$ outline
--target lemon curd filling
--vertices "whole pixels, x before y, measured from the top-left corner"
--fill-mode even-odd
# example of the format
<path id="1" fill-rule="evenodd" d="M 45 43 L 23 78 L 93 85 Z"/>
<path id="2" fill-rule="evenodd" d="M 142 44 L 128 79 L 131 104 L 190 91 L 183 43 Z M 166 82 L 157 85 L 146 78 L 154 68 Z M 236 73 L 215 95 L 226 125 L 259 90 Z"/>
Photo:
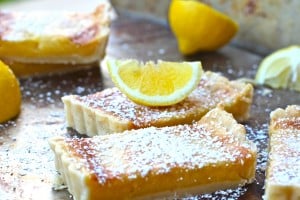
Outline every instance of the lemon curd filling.
<path id="1" fill-rule="evenodd" d="M 38 57 L 41 61 L 52 58 L 54 59 L 53 62 L 59 62 L 55 58 L 57 57 L 58 59 L 63 56 L 69 57 L 84 56 L 89 56 L 93 54 L 97 50 L 98 46 L 96 40 L 91 41 L 87 44 L 77 44 L 73 43 L 70 39 L 64 37 L 58 38 L 53 38 L 51 37 L 47 38 L 43 37 L 45 38 L 40 38 L 32 39 L 24 41 L 1 41 L 0 52 L 1 57 L 5 59 L 12 60 L 26 61 L 26 59 L 22 59 L 22 57 L 26 57 L 27 59 L 32 58 L 36 58 Z"/>

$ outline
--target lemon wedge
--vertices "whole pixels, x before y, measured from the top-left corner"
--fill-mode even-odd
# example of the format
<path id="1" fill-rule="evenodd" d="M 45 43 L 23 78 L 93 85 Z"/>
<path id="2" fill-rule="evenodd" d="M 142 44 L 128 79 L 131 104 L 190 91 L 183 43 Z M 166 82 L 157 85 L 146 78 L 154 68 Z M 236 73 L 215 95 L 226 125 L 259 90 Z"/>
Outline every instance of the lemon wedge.
<path id="1" fill-rule="evenodd" d="M 123 60 L 107 59 L 106 63 L 111 77 L 116 86 L 130 99 L 136 103 L 148 106 L 166 106 L 178 103 L 188 96 L 193 89 L 198 85 L 203 72 L 201 62 L 168 62 L 159 60 L 157 63 L 150 61 L 143 63 L 133 59 Z"/>
<path id="2" fill-rule="evenodd" d="M 173 0 L 170 5 L 169 9 L 168 18 L 170 27 L 174 34 L 178 42 L 179 51 L 183 54 L 186 55 L 195 53 L 199 51 L 213 51 L 225 45 L 234 37 L 238 30 L 238 24 L 228 16 L 222 13 L 207 5 L 196 0 Z"/>
<path id="3" fill-rule="evenodd" d="M 295 90 L 300 91 L 300 46 L 291 46 L 286 48 L 280 49 L 276 51 L 264 58 L 260 64 L 256 75 L 255 80 L 257 84 L 261 84 L 269 86 L 273 88 L 281 88 L 285 89 L 287 88 Z"/>
<path id="4" fill-rule="evenodd" d="M 0 60 L 0 114 L 0 123 L 4 122 L 16 116 L 20 112 L 21 100 L 21 95 L 19 83 L 17 79 L 10 68 L 2 62 Z"/>

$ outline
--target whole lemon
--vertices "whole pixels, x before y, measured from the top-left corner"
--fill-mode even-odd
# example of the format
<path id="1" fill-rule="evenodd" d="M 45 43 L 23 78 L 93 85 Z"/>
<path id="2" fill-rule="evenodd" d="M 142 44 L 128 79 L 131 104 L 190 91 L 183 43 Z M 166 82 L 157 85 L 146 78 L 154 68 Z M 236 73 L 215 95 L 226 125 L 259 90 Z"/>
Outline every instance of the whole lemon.
<path id="1" fill-rule="evenodd" d="M 21 93 L 19 83 L 16 77 L 12 71 L 7 65 L 0 61 L 0 123 L 4 122 L 18 115 L 20 111 L 21 103 Z"/>
<path id="2" fill-rule="evenodd" d="M 238 30 L 238 24 L 226 15 L 218 11 L 207 5 L 196 0 L 173 0 L 170 5 L 169 10 L 168 16 L 169 22 L 170 27 L 174 34 L 177 39 L 178 43 L 179 50 L 183 55 L 191 54 L 195 53 L 199 51 L 212 51 L 217 49 L 228 43 L 234 36 Z"/>

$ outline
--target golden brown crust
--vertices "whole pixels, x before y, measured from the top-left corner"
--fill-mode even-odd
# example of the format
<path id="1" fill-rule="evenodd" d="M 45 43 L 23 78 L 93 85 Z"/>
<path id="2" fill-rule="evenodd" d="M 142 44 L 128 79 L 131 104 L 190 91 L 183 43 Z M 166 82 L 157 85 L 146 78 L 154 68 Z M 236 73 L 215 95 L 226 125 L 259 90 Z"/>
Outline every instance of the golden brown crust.
<path id="1" fill-rule="evenodd" d="M 200 119 L 206 113 L 210 110 L 218 106 L 222 107 L 233 114 L 236 119 L 243 121 L 247 119 L 249 114 L 249 110 L 252 102 L 253 88 L 250 84 L 247 84 L 231 81 L 222 76 L 212 72 L 205 72 L 199 85 L 185 100 L 175 105 L 164 107 L 149 107 L 136 104 L 131 101 L 116 88 L 112 88 L 93 94 L 85 96 L 76 96 L 74 95 L 62 97 L 64 103 L 68 126 L 73 128 L 82 134 L 87 134 L 90 136 L 117 132 L 121 132 L 125 130 L 143 128 L 151 126 L 160 127 L 181 124 L 189 124 Z"/>
<path id="2" fill-rule="evenodd" d="M 78 139 L 54 138 L 50 140 L 51 147 L 55 154 L 57 170 L 61 173 L 75 199 L 130 199 L 152 195 L 157 196 L 173 195 L 178 192 L 186 195 L 185 191 L 192 192 L 210 192 L 220 189 L 224 189 L 252 182 L 254 180 L 256 164 L 256 147 L 246 139 L 244 127 L 236 122 L 231 115 L 220 109 L 216 108 L 211 111 L 198 122 L 191 125 L 181 125 L 170 127 L 157 128 L 153 127 L 129 131 L 123 133 Z M 218 115 L 218 121 L 214 120 Z"/>
<path id="3" fill-rule="evenodd" d="M 289 130 L 287 129 L 296 130 L 300 130 L 300 106 L 295 105 L 291 105 L 287 107 L 286 110 L 281 109 L 277 109 L 271 113 L 270 133 L 271 134 L 276 131 L 281 129 L 284 130 L 284 129 Z"/>
<path id="4" fill-rule="evenodd" d="M 270 138 L 269 149 L 270 149 L 269 156 L 267 171 L 266 182 L 266 188 L 265 195 L 266 199 L 271 199 L 296 200 L 300 199 L 300 147 L 300 106 L 296 105 L 290 105 L 285 109 L 277 109 L 271 113 L 271 120 L 269 128 L 269 134 Z"/>

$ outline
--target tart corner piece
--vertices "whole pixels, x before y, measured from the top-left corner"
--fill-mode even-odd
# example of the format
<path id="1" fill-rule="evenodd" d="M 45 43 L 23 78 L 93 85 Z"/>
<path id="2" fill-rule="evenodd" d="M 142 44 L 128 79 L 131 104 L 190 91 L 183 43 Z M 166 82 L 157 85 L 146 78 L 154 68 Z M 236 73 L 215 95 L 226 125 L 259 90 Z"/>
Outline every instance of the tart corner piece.
<path id="1" fill-rule="evenodd" d="M 64 103 L 64 107 L 66 118 L 66 120 L 68 127 L 71 127 L 79 133 L 84 134 L 91 137 L 96 135 L 100 135 L 109 134 L 117 132 L 122 132 L 125 130 L 129 130 L 134 128 L 132 122 L 126 119 L 123 119 L 117 116 L 104 111 L 100 108 L 97 99 L 91 98 L 89 95 L 81 97 L 77 95 L 70 95 L 62 97 L 62 102 Z M 97 95 L 100 99 L 104 95 L 105 97 L 105 91 L 103 92 L 94 94 L 95 98 Z M 84 99 L 84 101 L 80 101 L 79 98 Z"/>
<path id="2" fill-rule="evenodd" d="M 55 168 L 60 170 L 58 172 L 59 179 L 61 179 L 62 183 L 67 186 L 69 192 L 73 195 L 75 200 L 82 200 L 87 199 L 83 197 L 89 196 L 88 195 L 88 191 L 85 184 L 85 179 L 90 176 L 89 175 L 88 173 L 81 164 L 79 158 L 75 156 L 71 157 L 67 152 L 68 151 L 65 144 L 65 139 L 62 137 L 54 137 L 49 140 L 49 144 L 51 148 L 55 153 Z M 68 172 L 69 173 L 64 173 L 64 172 Z"/>

